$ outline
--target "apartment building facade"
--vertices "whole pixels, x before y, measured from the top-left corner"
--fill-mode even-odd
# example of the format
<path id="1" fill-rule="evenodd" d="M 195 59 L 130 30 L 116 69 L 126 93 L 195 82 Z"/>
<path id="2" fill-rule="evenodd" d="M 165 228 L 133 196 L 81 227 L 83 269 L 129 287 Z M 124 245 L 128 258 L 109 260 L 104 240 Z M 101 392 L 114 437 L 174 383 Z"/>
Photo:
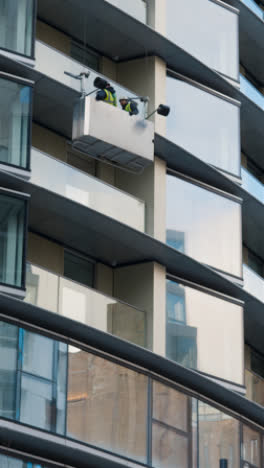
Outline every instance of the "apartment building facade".
<path id="1" fill-rule="evenodd" d="M 213 468 L 260 468 L 264 466 L 264 274 L 263 225 L 264 69 L 262 54 L 264 37 L 264 0 L 0 0 L 0 386 L 0 466 L 4 468 L 81 468 L 94 467 Z M 116 91 L 117 107 L 96 100 L 95 78 L 108 81 Z M 139 116 L 131 116 L 118 105 L 121 96 L 137 101 Z M 167 118 L 156 111 L 161 103 L 171 108 Z"/>

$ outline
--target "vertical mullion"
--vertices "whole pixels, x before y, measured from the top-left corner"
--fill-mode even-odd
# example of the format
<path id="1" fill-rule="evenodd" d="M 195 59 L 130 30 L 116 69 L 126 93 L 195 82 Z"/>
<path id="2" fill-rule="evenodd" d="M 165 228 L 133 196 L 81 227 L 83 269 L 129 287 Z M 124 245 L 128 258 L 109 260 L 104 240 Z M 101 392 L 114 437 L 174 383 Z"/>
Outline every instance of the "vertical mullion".
<path id="1" fill-rule="evenodd" d="M 192 424 L 192 413 L 193 409 L 192 406 L 193 402 L 192 401 L 192 397 L 187 397 L 187 423 L 188 443 L 188 464 L 189 468 L 192 468 L 192 461 L 193 455 L 192 457 L 193 443 Z"/>
<path id="2" fill-rule="evenodd" d="M 153 385 L 151 377 L 148 377 L 147 401 L 147 406 L 148 404 L 147 411 L 147 464 L 152 467 L 152 425 L 153 405 Z"/>
<path id="3" fill-rule="evenodd" d="M 23 361 L 24 341 L 24 330 L 20 328 L 18 328 L 18 348 L 17 365 L 17 369 L 16 390 L 16 420 L 20 421 L 20 416 L 21 396 L 21 383 L 22 371 Z"/>

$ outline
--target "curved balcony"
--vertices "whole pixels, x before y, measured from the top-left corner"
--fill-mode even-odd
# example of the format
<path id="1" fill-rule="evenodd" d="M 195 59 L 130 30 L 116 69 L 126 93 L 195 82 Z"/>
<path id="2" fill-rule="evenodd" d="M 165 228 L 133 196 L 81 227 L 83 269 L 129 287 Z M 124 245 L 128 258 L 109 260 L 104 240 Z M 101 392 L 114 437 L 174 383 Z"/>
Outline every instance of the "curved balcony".
<path id="1" fill-rule="evenodd" d="M 104 182 L 52 157 L 47 154 L 42 152 L 35 148 L 32 148 L 31 155 L 31 182 L 48 190 L 56 193 L 60 195 L 115 219 L 120 222 L 124 223 L 142 232 L 145 230 L 145 203 L 142 201 Z"/>

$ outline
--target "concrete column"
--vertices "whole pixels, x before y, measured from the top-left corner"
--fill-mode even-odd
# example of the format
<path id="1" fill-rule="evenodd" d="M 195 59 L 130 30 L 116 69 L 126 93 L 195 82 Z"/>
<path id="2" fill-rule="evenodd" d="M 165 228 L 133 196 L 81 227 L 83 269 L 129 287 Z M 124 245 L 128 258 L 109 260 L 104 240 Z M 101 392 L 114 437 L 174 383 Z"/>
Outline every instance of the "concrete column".
<path id="1" fill-rule="evenodd" d="M 166 4 L 166 0 L 147 0 L 147 19 L 148 25 L 154 29 L 158 32 L 163 35 L 166 35 L 166 10 L 167 6 Z"/>

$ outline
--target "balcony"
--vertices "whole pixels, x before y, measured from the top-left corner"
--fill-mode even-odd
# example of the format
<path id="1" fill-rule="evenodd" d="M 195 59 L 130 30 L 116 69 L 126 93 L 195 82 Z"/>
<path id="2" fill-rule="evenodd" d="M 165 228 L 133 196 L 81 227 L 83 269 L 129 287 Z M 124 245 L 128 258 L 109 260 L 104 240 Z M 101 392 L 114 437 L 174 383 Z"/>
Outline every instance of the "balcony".
<path id="1" fill-rule="evenodd" d="M 244 289 L 259 300 L 264 303 L 264 279 L 261 277 L 246 265 L 244 263 L 243 267 L 244 287 Z"/>
<path id="2" fill-rule="evenodd" d="M 264 205 L 264 187 L 262 183 L 257 179 L 249 172 L 245 169 L 241 167 L 242 183 L 242 187 L 248 192 L 252 195 L 260 202 Z"/>
<path id="3" fill-rule="evenodd" d="M 253 0 L 241 0 L 247 7 L 257 15 L 260 19 L 264 20 L 264 12 L 257 3 Z"/>
<path id="4" fill-rule="evenodd" d="M 145 0 L 133 0 L 133 2 L 130 1 L 132 0 L 106 0 L 107 2 L 129 14 L 134 18 L 146 24 L 147 20 L 147 5 Z"/>
<path id="5" fill-rule="evenodd" d="M 250 370 L 246 369 L 245 372 L 245 377 L 246 395 L 248 399 L 263 406 L 264 406 L 264 379 Z"/>
<path id="6" fill-rule="evenodd" d="M 140 346 L 146 347 L 146 329 L 147 325 L 145 312 L 99 292 L 44 269 L 35 265 L 27 264 L 26 281 L 26 296 L 25 301 L 31 304 L 95 328 L 114 335 L 131 342 Z"/>
<path id="7" fill-rule="evenodd" d="M 264 95 L 248 80 L 241 74 L 240 75 L 240 89 L 242 93 L 246 95 L 246 96 L 263 110 L 264 110 Z"/>
<path id="8" fill-rule="evenodd" d="M 57 160 L 33 147 L 31 153 L 31 162 L 32 172 L 30 181 L 35 184 L 78 203 L 101 213 L 142 232 L 145 230 L 145 206 L 144 202 L 114 187 L 107 184 L 100 180 Z"/>

